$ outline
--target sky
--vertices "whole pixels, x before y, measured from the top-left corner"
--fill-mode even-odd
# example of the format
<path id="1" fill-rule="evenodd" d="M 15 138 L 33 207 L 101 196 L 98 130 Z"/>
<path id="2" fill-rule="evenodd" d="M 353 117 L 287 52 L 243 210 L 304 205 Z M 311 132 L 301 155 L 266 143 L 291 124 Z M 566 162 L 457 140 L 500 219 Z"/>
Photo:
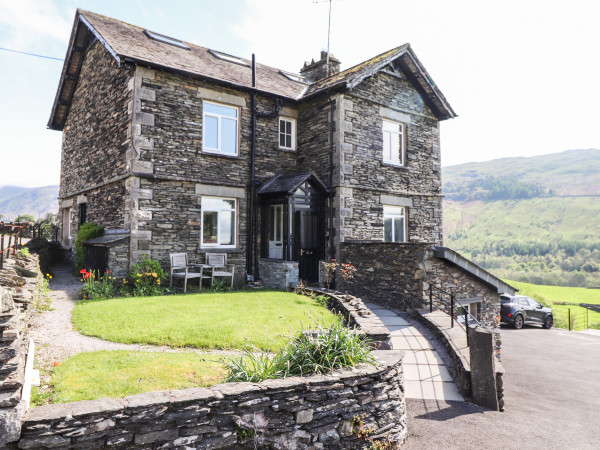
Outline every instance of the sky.
<path id="1" fill-rule="evenodd" d="M 600 57 L 600 0 L 451 0 L 332 0 L 330 50 L 342 63 L 343 70 L 408 41 L 459 117 L 441 123 L 442 162 L 443 166 L 508 157 L 539 155 L 573 149 L 600 148 Z M 0 0 L 0 47 L 63 59 L 66 52 L 76 8 L 89 10 L 206 47 L 247 58 L 254 52 L 258 62 L 297 73 L 305 60 L 316 58 L 327 47 L 329 0 Z M 0 50 L 0 184 L 30 187 L 59 184 L 62 132 L 46 129 L 62 67 L 62 61 L 35 57 Z"/>

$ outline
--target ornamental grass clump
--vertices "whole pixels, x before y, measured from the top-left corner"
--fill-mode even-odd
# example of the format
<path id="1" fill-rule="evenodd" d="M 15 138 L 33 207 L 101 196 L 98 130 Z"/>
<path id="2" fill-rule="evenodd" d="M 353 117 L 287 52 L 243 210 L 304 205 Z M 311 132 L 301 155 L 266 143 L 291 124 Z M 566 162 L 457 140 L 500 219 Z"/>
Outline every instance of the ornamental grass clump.
<path id="1" fill-rule="evenodd" d="M 274 354 L 263 352 L 254 347 L 247 348 L 239 358 L 235 358 L 227 363 L 228 375 L 227 381 L 242 381 L 257 382 L 272 378 L 284 378 L 288 376 L 302 376 L 311 374 L 328 373 L 336 369 L 355 366 L 361 363 L 375 363 L 367 342 L 363 337 L 345 326 L 340 315 L 330 326 L 326 327 L 316 321 L 317 328 L 312 330 L 301 329 L 291 337 L 287 345 Z"/>

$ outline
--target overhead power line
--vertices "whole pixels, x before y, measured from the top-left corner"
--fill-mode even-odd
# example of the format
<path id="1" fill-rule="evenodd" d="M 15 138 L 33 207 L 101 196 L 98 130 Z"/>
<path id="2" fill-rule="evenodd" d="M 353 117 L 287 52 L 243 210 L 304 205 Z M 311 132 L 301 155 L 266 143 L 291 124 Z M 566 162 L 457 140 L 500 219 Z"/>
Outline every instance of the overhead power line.
<path id="1" fill-rule="evenodd" d="M 26 55 L 48 59 L 60 61 L 64 61 L 64 59 L 47 56 L 36 54 L 21 51 L 0 47 L 0 50 Z"/>

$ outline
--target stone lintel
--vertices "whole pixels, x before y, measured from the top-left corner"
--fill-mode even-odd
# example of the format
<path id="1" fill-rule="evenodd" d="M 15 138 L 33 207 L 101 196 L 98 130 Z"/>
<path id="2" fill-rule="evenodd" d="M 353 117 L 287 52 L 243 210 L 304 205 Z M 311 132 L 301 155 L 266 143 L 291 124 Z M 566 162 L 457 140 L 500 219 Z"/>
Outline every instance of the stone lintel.
<path id="1" fill-rule="evenodd" d="M 84 195 L 78 195 L 76 199 L 76 202 L 78 205 L 83 203 L 87 203 L 87 197 Z"/>
<path id="2" fill-rule="evenodd" d="M 65 199 L 60 202 L 60 208 L 70 208 L 72 207 L 74 203 L 74 199 L 72 198 L 68 199 Z"/>
<path id="3" fill-rule="evenodd" d="M 217 185 L 213 185 L 203 184 L 197 183 L 195 187 L 195 191 L 197 195 L 216 196 L 223 197 L 244 198 L 246 195 L 246 189 L 244 188 L 227 186 Z"/>
<path id="4" fill-rule="evenodd" d="M 385 205 L 396 206 L 413 207 L 413 200 L 410 198 L 388 195 L 380 194 L 380 200 L 381 204 Z"/>
<path id="5" fill-rule="evenodd" d="M 286 107 L 282 107 L 280 110 L 280 116 L 295 118 L 298 118 L 298 110 L 294 108 Z"/>
<path id="6" fill-rule="evenodd" d="M 406 124 L 411 124 L 411 116 L 408 114 L 388 108 L 380 106 L 380 113 L 383 118 L 392 120 L 405 123 Z"/>
<path id="7" fill-rule="evenodd" d="M 245 97 L 235 95 L 223 92 L 212 90 L 207 88 L 199 87 L 197 92 L 199 97 L 206 100 L 220 102 L 228 104 L 242 107 L 246 108 L 246 101 Z"/>

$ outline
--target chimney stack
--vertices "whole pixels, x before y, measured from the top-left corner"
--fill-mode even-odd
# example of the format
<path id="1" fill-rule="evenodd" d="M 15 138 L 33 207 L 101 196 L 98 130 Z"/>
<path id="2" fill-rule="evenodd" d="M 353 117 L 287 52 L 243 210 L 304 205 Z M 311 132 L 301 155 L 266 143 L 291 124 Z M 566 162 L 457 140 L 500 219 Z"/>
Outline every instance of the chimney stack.
<path id="1" fill-rule="evenodd" d="M 340 69 L 340 61 L 335 58 L 333 54 L 329 53 L 329 61 L 327 61 L 327 51 L 321 51 L 321 59 L 315 62 L 314 59 L 310 62 L 305 62 L 303 67 L 300 70 L 301 75 L 303 75 L 307 81 L 314 82 L 328 77 L 329 76 L 339 73 Z"/>

